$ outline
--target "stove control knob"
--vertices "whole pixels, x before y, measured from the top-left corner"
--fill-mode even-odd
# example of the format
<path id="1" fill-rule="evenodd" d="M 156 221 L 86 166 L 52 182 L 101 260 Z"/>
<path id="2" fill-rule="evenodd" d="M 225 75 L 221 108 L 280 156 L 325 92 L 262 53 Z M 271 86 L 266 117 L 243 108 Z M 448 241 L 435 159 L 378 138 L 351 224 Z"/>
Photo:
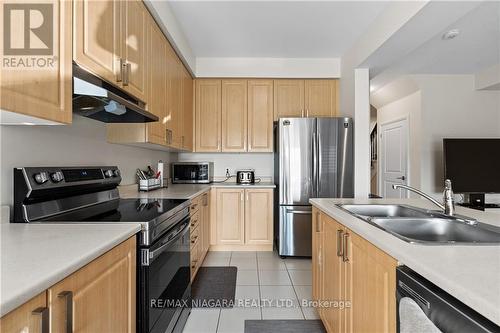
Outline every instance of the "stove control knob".
<path id="1" fill-rule="evenodd" d="M 114 177 L 119 177 L 120 176 L 120 172 L 117 168 L 115 171 L 114 169 L 113 175 L 114 173 Z"/>
<path id="2" fill-rule="evenodd" d="M 51 180 L 56 183 L 61 182 L 63 179 L 64 181 L 64 176 L 62 172 L 61 171 L 57 171 L 51 174 Z"/>
<path id="3" fill-rule="evenodd" d="M 108 178 L 109 178 L 113 177 L 113 171 L 111 170 L 106 170 L 104 173 L 105 177 Z"/>
<path id="4" fill-rule="evenodd" d="M 48 181 L 49 179 L 48 173 L 46 172 L 40 172 L 35 174 L 34 175 L 34 179 L 37 184 L 42 184 Z"/>

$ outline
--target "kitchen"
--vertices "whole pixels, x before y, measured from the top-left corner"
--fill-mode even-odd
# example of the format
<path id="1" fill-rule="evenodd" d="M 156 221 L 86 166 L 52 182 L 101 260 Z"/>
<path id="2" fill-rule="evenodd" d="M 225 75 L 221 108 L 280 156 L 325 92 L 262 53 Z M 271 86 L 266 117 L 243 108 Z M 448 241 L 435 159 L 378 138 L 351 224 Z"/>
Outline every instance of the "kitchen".
<path id="1" fill-rule="evenodd" d="M 41 59 L 56 59 L 56 67 L 1 69 L 1 177 L 2 233 L 0 327 L 7 332 L 72 331 L 97 332 L 253 332 L 308 331 L 399 332 L 460 331 L 450 320 L 477 332 L 498 332 L 500 300 L 500 250 L 498 239 L 498 179 L 494 174 L 496 160 L 492 156 L 500 135 L 500 102 L 498 86 L 499 3 L 280 2 L 238 3 L 151 1 L 46 1 L 47 6 L 25 7 L 4 1 L 1 15 L 10 20 L 2 36 L 3 59 L 28 59 L 21 51 L 30 40 L 52 47 L 34 54 Z M 469 150 L 454 149 L 462 154 L 479 152 L 467 170 L 479 165 L 479 170 L 465 175 L 451 173 L 458 160 L 444 138 L 490 140 Z M 25 42 L 11 28 L 23 20 L 22 11 L 45 16 L 47 9 L 53 21 L 51 38 L 34 29 Z M 411 229 L 394 229 L 396 223 L 411 218 L 417 229 L 424 217 L 446 228 L 437 244 L 421 243 Z M 452 179 L 454 210 L 442 204 L 445 175 Z M 395 162 L 402 166 L 396 181 L 372 166 Z M 371 161 L 369 134 L 378 125 L 380 135 L 377 160 Z M 419 188 L 443 205 L 439 207 L 394 185 Z M 398 137 L 388 135 L 392 125 L 404 118 Z M 337 301 L 336 306 L 315 307 L 319 301 Z M 430 293 L 415 289 L 418 284 L 430 286 Z M 175 307 L 155 301 L 179 300 Z M 474 108 L 475 126 L 470 126 L 470 110 Z M 422 20 L 428 23 L 428 31 L 419 31 Z M 439 297 L 454 305 L 443 308 Z M 464 323 L 456 308 L 469 317 Z M 464 208 L 469 203 L 485 211 Z M 262 24 L 252 30 L 257 16 Z"/>

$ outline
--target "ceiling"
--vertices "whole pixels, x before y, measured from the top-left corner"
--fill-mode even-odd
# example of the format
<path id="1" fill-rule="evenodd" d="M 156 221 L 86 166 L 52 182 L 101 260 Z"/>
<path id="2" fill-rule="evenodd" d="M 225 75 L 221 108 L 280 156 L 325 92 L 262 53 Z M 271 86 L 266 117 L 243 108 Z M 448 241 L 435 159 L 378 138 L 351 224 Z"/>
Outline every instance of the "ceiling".
<path id="1" fill-rule="evenodd" d="M 340 57 L 362 34 L 388 3 L 380 1 L 309 1 L 169 1 L 170 6 L 193 52 L 195 57 L 262 57 L 285 58 L 331 58 Z"/>
<path id="2" fill-rule="evenodd" d="M 456 20 L 447 25 L 418 47 L 385 68 L 372 71 L 373 77 L 370 83 L 376 87 L 380 87 L 401 75 L 416 74 L 473 74 L 490 67 L 500 62 L 500 2 L 487 2 L 477 3 L 473 8 Z M 443 40 L 442 35 L 452 29 L 459 29 L 460 33 L 456 38 L 449 40 Z M 466 3 L 442 2 L 440 6 L 452 6 L 465 5 Z M 375 68 L 375 64 L 370 64 Z"/>

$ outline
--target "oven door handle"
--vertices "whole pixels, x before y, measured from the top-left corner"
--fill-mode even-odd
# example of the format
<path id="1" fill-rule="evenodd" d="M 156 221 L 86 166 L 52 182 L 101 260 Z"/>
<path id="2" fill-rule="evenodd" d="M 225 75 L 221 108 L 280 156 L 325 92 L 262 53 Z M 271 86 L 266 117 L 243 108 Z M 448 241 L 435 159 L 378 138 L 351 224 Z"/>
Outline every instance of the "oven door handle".
<path id="1" fill-rule="evenodd" d="M 178 239 L 189 231 L 189 218 L 187 218 L 182 229 L 177 232 L 170 240 L 163 244 L 155 250 L 151 251 L 148 249 L 143 249 L 142 258 L 142 264 L 145 266 L 149 266 L 150 263 L 153 262 L 158 255 L 159 254 L 164 251 L 165 248 L 167 248 L 177 241 Z"/>

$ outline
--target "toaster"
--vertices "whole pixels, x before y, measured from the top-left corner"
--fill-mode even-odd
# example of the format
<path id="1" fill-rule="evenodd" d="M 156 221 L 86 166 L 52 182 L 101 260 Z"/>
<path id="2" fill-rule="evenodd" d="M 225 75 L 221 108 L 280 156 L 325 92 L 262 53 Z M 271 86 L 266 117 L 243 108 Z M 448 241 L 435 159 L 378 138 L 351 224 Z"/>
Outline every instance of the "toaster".
<path id="1" fill-rule="evenodd" d="M 236 178 L 236 182 L 239 184 L 254 184 L 255 182 L 255 172 L 253 169 L 250 169 L 246 170 L 241 170 L 237 171 Z"/>

